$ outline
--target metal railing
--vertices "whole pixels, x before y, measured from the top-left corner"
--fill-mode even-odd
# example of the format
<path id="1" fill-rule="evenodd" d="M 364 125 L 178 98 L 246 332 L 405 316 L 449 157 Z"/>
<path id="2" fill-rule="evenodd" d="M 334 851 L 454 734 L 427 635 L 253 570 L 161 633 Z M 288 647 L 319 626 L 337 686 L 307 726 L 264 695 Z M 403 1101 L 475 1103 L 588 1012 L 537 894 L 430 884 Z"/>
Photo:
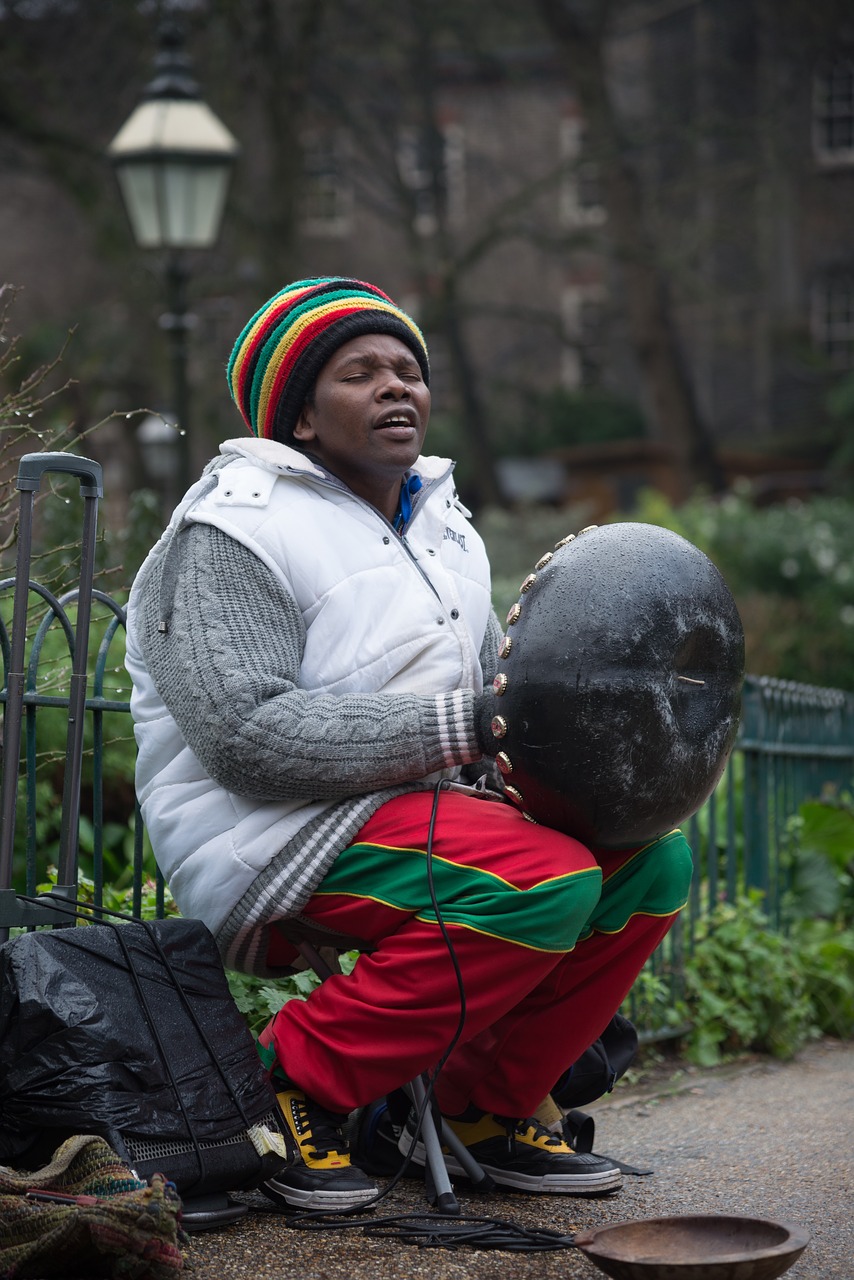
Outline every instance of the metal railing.
<path id="1" fill-rule="evenodd" d="M 749 675 L 745 678 L 741 723 L 735 747 L 719 784 L 707 803 L 682 826 L 694 856 L 694 872 L 688 905 L 648 964 L 650 975 L 665 982 L 672 1005 L 682 997 L 685 956 L 693 948 L 698 921 L 709 916 L 720 901 L 734 902 L 741 894 L 758 889 L 770 924 L 783 928 L 782 905 L 790 880 L 785 858 L 789 823 L 804 801 L 835 795 L 854 788 L 854 694 L 836 689 Z M 651 1040 L 682 1034 L 682 1026 L 665 1027 L 646 1026 L 642 1039 Z M 631 1012 L 643 1022 L 636 997 Z"/>
<path id="2" fill-rule="evenodd" d="M 763 677 L 745 677 L 742 718 L 736 746 L 721 783 L 703 809 L 686 823 L 686 833 L 695 855 L 695 872 L 688 921 L 707 911 L 721 897 L 732 901 L 740 892 L 755 888 L 762 892 L 768 917 L 780 927 L 782 897 L 788 885 L 783 857 L 789 820 L 804 801 L 850 789 L 854 780 L 854 695 L 840 690 Z"/>
<path id="3" fill-rule="evenodd" d="M 44 827 L 51 828 L 50 813 L 44 813 L 43 787 L 55 798 L 54 817 L 61 823 L 59 807 L 67 761 L 55 745 L 60 738 L 45 721 L 48 708 L 66 718 L 69 710 L 71 673 L 76 643 L 75 619 L 77 594 L 74 590 L 58 596 L 39 583 L 30 582 L 30 594 L 36 602 L 31 606 L 23 700 L 23 743 L 19 768 L 23 773 L 23 787 L 19 787 L 13 884 L 17 891 L 32 897 L 48 878 L 48 860 L 41 846 Z M 130 682 L 123 666 L 126 611 L 116 599 L 97 589 L 92 592 L 93 613 L 85 704 L 84 799 L 79 813 L 91 832 L 91 849 L 83 861 L 83 869 L 93 883 L 92 906 L 104 906 L 105 872 L 105 759 L 108 747 L 106 727 L 113 713 L 119 713 L 124 721 L 124 739 L 132 741 L 130 718 Z M 140 915 L 145 867 L 145 832 L 135 794 L 121 820 L 132 835 L 130 910 Z M 0 649 L 4 666 L 0 703 L 6 705 L 10 656 L 10 623 L 6 614 L 0 615 Z M 162 877 L 153 866 L 149 869 L 156 882 L 157 915 L 164 913 L 165 889 Z M 10 610 L 15 578 L 0 579 L 0 597 Z M 4 753 L 3 767 L 9 767 Z"/>
<path id="4" fill-rule="evenodd" d="M 673 1002 L 680 996 L 685 955 L 693 944 L 696 925 L 722 899 L 733 902 L 742 891 L 760 889 L 771 921 L 780 926 L 781 901 L 787 887 L 784 860 L 787 824 L 804 800 L 851 787 L 854 776 L 854 695 L 838 690 L 749 675 L 745 680 L 742 721 L 736 745 L 720 783 L 704 807 L 683 825 L 694 854 L 695 874 L 687 908 L 651 961 L 650 973 L 665 980 Z M 34 608 L 25 681 L 22 816 L 16 838 L 16 889 L 31 895 L 47 876 L 44 854 L 40 852 L 40 828 L 45 819 L 40 802 L 40 783 L 50 779 L 56 796 L 61 795 L 62 752 L 40 745 L 40 712 L 68 713 L 70 665 L 74 650 L 74 593 L 58 597 L 33 583 Z M 91 831 L 91 850 L 82 857 L 83 871 L 94 881 L 93 905 L 103 906 L 105 890 L 105 760 L 111 744 L 105 732 L 106 721 L 118 712 L 126 726 L 121 735 L 126 755 L 132 738 L 129 716 L 129 679 L 123 669 L 125 612 L 119 602 L 96 590 L 90 650 L 90 677 L 86 700 L 87 739 L 82 816 Z M 132 831 L 130 907 L 140 914 L 145 879 L 154 878 L 154 912 L 164 913 L 165 887 L 148 852 L 139 809 L 131 798 L 124 820 Z M 0 580 L 0 639 L 4 678 L 0 699 L 5 705 L 9 656 L 9 633 L 2 607 L 3 595 L 10 602 L 14 579 Z M 646 1025 L 645 1040 L 677 1033 Z"/>

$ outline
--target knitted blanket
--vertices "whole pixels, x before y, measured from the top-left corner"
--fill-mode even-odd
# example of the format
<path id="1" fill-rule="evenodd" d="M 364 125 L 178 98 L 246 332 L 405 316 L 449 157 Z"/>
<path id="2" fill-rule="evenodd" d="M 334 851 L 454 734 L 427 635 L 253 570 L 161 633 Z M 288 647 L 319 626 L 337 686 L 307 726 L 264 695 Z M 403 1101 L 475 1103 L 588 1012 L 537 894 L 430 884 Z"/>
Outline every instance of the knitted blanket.
<path id="1" fill-rule="evenodd" d="M 160 1174 L 153 1175 L 150 1185 L 139 1180 L 100 1136 L 80 1135 L 65 1140 L 46 1167 L 34 1172 L 21 1172 L 0 1166 L 0 1280 L 52 1277 L 115 1277 L 124 1280 L 171 1280 L 184 1265 L 182 1249 L 188 1240 L 180 1225 L 181 1202 L 173 1186 Z"/>

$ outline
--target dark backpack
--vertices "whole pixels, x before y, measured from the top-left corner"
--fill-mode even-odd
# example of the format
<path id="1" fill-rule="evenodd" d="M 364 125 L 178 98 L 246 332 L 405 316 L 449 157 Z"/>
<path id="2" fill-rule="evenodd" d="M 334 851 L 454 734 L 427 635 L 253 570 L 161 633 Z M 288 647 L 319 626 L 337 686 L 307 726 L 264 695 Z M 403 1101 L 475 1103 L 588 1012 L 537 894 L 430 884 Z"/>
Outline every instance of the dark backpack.
<path id="1" fill-rule="evenodd" d="M 568 1111 L 587 1104 L 611 1091 L 634 1060 L 638 1049 L 638 1037 L 634 1025 L 623 1015 L 616 1012 L 600 1036 L 564 1074 L 551 1091 L 553 1098 L 562 1109 Z"/>
<path id="2" fill-rule="evenodd" d="M 623 1015 L 616 1013 L 598 1038 L 560 1079 L 551 1091 L 555 1101 L 565 1113 L 563 1125 L 564 1135 L 572 1147 L 578 1152 L 592 1152 L 595 1130 L 593 1117 L 579 1108 L 612 1091 L 615 1085 L 635 1059 L 638 1048 L 638 1036 L 634 1025 Z M 634 1173 L 639 1171 L 630 1166 L 620 1164 L 624 1171 Z"/>

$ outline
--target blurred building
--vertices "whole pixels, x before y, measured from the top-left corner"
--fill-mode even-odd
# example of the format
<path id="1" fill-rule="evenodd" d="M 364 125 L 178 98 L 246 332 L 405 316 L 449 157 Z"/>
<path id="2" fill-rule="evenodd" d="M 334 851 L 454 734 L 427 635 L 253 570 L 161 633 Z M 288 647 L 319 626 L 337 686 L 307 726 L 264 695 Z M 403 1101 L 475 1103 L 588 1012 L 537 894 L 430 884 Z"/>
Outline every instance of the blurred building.
<path id="1" fill-rule="evenodd" d="M 502 455 L 494 477 L 510 498 L 541 482 L 549 502 L 594 487 L 601 505 L 624 504 L 643 483 L 673 486 L 672 451 L 642 373 L 638 338 L 628 330 L 623 258 L 616 254 L 602 180 L 614 158 L 593 147 L 569 68 L 539 30 L 529 46 L 497 49 L 491 58 L 441 51 L 433 80 L 416 93 L 399 65 L 395 84 L 353 44 L 350 85 L 333 85 L 343 60 L 310 77 L 298 129 L 302 155 L 293 274 L 350 273 L 377 282 L 424 322 L 432 352 L 436 447 L 457 454 L 469 440 L 471 476 Z M 701 421 L 722 457 L 724 476 L 752 475 L 768 498 L 821 486 L 834 446 L 826 394 L 854 365 L 854 36 L 787 20 L 808 7 L 774 0 L 620 0 L 606 50 L 611 99 L 641 191 L 637 251 L 652 254 L 666 287 L 678 359 L 684 364 Z M 80 407 L 86 421 L 115 407 L 167 410 L 159 276 L 127 241 L 127 270 L 100 252 L 106 207 L 119 201 L 106 168 L 97 216 L 64 193 L 47 168 L 0 149 L 0 278 L 22 286 L 21 315 L 27 327 L 47 316 L 94 347 L 79 378 L 94 402 Z M 195 462 L 203 461 L 224 435 L 240 431 L 222 377 L 230 346 L 248 316 L 278 286 L 275 220 L 255 217 L 272 206 L 269 156 L 281 140 L 264 117 L 264 102 L 234 84 L 232 102 L 217 106 L 243 145 L 242 159 L 222 246 L 194 277 L 191 361 Z M 194 43 L 200 81 L 218 86 L 204 31 Z M 513 472 L 512 458 L 543 455 L 564 469 L 563 491 L 554 465 Z M 373 116 L 357 96 L 375 82 L 388 91 Z M 119 458 L 129 429 L 113 424 L 109 451 Z M 102 105 L 104 146 L 122 117 Z"/>
<path id="2" fill-rule="evenodd" d="M 832 56 L 805 44 L 777 7 L 757 0 L 674 0 L 668 3 L 624 3 L 607 48 L 611 90 L 643 191 L 645 227 L 669 287 L 680 358 L 684 360 L 702 419 L 722 454 L 725 474 L 754 477 L 767 498 L 821 487 L 834 433 L 826 414 L 826 391 L 854 366 L 854 47 L 839 31 Z M 315 128 L 308 141 L 304 228 L 307 259 L 325 270 L 358 270 L 384 283 L 418 313 L 430 315 L 414 281 L 406 231 L 422 241 L 425 262 L 443 238 L 458 246 L 475 235 L 495 235 L 490 251 L 468 267 L 463 285 L 467 329 L 484 386 L 498 388 L 501 413 L 524 416 L 543 388 L 558 386 L 573 394 L 602 389 L 641 400 L 650 428 L 650 441 L 598 451 L 586 438 L 562 453 L 575 478 L 614 468 L 607 490 L 619 502 L 642 482 L 667 486 L 668 462 L 626 325 L 620 265 L 613 257 L 600 177 L 609 159 L 590 150 L 581 108 L 555 50 L 540 48 L 512 54 L 487 70 L 457 58 L 444 64 L 440 92 L 441 164 L 438 183 L 425 130 L 409 120 L 399 123 L 396 158 L 401 186 L 411 195 L 412 226 L 394 228 L 359 196 L 357 146 L 340 122 Z M 440 405 L 454 394 L 443 336 L 432 335 Z M 769 464 L 768 451 L 788 457 Z"/>

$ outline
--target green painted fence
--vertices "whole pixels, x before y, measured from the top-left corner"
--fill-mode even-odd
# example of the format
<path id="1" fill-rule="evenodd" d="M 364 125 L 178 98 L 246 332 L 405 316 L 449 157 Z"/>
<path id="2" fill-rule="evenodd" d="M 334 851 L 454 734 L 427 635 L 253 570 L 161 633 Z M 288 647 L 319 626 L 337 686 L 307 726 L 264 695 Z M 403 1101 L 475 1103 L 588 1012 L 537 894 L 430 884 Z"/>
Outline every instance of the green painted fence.
<path id="1" fill-rule="evenodd" d="M 756 888 L 764 894 L 764 907 L 773 926 L 782 927 L 781 906 L 789 884 L 784 858 L 789 820 L 804 801 L 854 789 L 854 695 L 836 689 L 749 675 L 745 678 L 742 718 L 736 745 L 718 788 L 703 808 L 683 825 L 694 855 L 695 872 L 688 906 L 649 963 L 649 973 L 665 980 L 673 1004 L 681 995 L 685 955 L 693 946 L 696 923 L 721 900 L 735 901 L 740 893 Z M 644 1029 L 641 1037 L 647 1040 L 679 1035 L 684 1028 L 652 1025 L 642 1009 L 643 983 L 630 1009 Z"/>

